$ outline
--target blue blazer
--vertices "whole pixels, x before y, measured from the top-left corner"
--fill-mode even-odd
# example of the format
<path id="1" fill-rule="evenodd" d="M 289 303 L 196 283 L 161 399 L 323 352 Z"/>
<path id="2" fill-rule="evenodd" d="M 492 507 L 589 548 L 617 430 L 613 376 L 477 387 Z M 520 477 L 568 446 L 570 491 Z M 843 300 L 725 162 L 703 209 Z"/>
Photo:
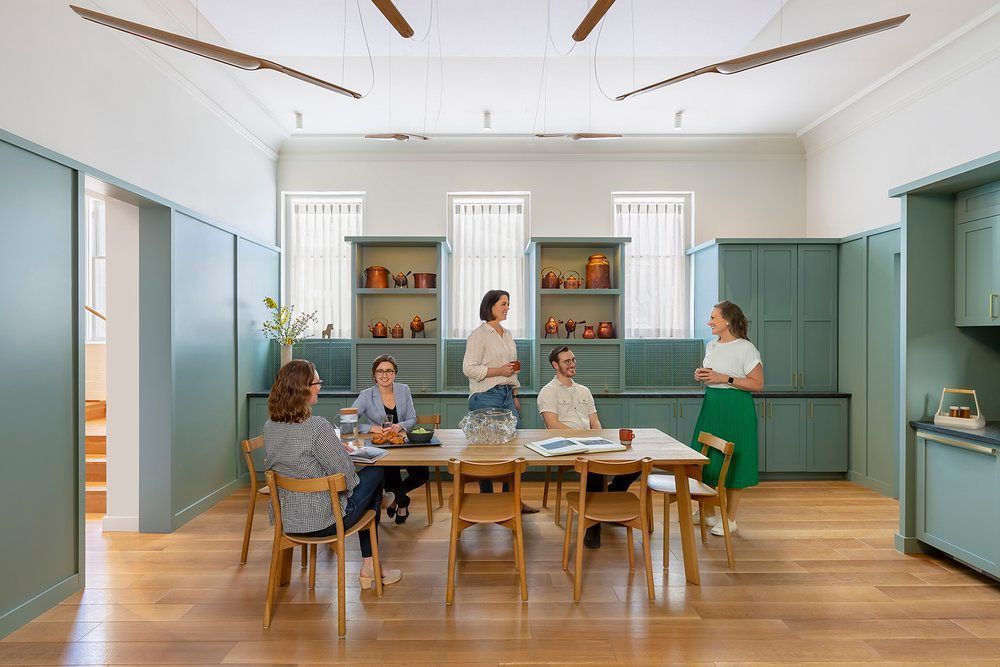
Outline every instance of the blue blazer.
<path id="1" fill-rule="evenodd" d="M 372 425 L 382 425 L 386 419 L 386 415 L 380 391 L 377 385 L 365 390 L 357 397 L 352 406 L 358 409 L 360 417 L 364 417 L 368 421 L 360 424 L 360 432 L 369 432 Z M 394 382 L 393 387 L 399 424 L 404 430 L 408 430 L 415 425 L 417 416 L 409 387 L 405 384 Z"/>

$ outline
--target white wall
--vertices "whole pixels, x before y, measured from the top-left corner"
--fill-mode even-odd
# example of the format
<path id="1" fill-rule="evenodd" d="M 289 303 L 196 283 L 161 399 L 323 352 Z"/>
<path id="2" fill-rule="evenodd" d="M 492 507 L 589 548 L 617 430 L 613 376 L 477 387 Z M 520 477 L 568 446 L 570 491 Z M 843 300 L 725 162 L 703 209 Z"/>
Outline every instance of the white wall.
<path id="1" fill-rule="evenodd" d="M 877 89 L 802 135 L 807 154 L 807 231 L 810 236 L 840 236 L 899 222 L 899 200 L 887 197 L 888 189 L 1000 150 L 1000 13 L 996 13 Z"/>
<path id="2" fill-rule="evenodd" d="M 107 330 L 108 374 L 107 428 L 107 511 L 103 521 L 104 530 L 119 531 L 137 531 L 139 498 L 139 295 L 139 228 L 138 207 L 106 197 L 107 300 L 108 320 Z"/>
<path id="3" fill-rule="evenodd" d="M 266 143 L 237 124 L 170 63 L 177 63 L 209 76 L 220 77 L 225 66 L 180 53 L 80 19 L 60 0 L 0 0 L 0 128 L 178 203 L 267 242 L 274 242 L 275 198 L 275 156 Z M 165 8 L 172 3 L 102 0 L 100 10 L 171 28 Z"/>
<path id="4" fill-rule="evenodd" d="M 490 153 L 482 154 L 416 154 L 404 144 L 393 152 L 364 155 L 356 153 L 317 152 L 304 139 L 287 142 L 278 161 L 278 182 L 280 191 L 362 191 L 366 192 L 365 233 L 369 235 L 446 235 L 446 194 L 459 191 L 527 191 L 531 193 L 531 236 L 608 236 L 612 234 L 611 193 L 618 190 L 694 191 L 696 219 L 695 241 L 700 242 L 716 237 L 804 236 L 804 162 L 795 140 L 793 150 L 784 147 L 772 153 L 670 154 L 633 153 L 608 155 L 599 153 L 561 154 Z"/>

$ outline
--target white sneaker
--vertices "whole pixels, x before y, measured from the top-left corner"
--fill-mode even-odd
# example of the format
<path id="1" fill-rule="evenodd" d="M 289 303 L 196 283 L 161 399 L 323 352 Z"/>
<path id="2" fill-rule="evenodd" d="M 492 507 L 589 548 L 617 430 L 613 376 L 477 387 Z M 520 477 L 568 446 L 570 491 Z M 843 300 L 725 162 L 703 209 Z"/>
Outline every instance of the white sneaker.
<path id="1" fill-rule="evenodd" d="M 384 492 L 382 496 L 380 505 L 382 509 L 386 509 L 392 505 L 395 501 L 395 496 L 393 492 Z"/>
<path id="2" fill-rule="evenodd" d="M 705 523 L 707 527 L 711 528 L 715 526 L 720 523 L 720 518 L 713 513 L 712 515 L 706 515 Z M 696 510 L 691 517 L 693 521 L 696 526 L 700 525 L 700 511 Z"/>
<path id="3" fill-rule="evenodd" d="M 715 526 L 710 531 L 712 535 L 721 536 L 725 536 L 724 527 L 720 519 L 718 519 Z M 730 534 L 735 532 L 739 529 L 735 520 L 730 520 L 728 525 Z"/>

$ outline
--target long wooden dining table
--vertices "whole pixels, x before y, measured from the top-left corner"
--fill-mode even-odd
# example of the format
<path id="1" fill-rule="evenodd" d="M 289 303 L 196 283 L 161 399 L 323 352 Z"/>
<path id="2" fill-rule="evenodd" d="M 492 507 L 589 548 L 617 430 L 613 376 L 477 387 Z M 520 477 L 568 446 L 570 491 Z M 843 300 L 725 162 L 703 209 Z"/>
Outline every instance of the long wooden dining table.
<path id="1" fill-rule="evenodd" d="M 634 439 L 626 450 L 583 455 L 575 454 L 546 457 L 525 446 L 528 443 L 539 441 L 558 435 L 564 437 L 603 437 L 614 442 L 619 442 L 619 429 L 583 430 L 562 430 L 528 429 L 518 430 L 512 440 L 501 445 L 477 445 L 469 443 L 463 431 L 459 429 L 439 429 L 434 432 L 442 445 L 394 447 L 382 445 L 390 453 L 373 464 L 381 466 L 446 466 L 451 459 L 478 462 L 523 458 L 531 465 L 572 469 L 578 456 L 603 461 L 628 461 L 649 457 L 654 468 L 673 472 L 677 481 L 677 499 L 684 567 L 687 581 L 699 585 L 700 579 L 692 516 L 693 509 L 688 481 L 689 477 L 700 477 L 697 470 L 709 460 L 699 452 L 657 429 L 638 428 L 634 430 Z"/>

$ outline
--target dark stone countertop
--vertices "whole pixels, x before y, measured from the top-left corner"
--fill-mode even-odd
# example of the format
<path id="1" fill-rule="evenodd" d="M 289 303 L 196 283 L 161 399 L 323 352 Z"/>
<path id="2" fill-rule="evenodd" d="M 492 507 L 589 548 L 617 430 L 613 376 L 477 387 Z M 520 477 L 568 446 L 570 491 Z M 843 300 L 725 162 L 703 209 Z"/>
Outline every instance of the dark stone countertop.
<path id="1" fill-rule="evenodd" d="M 673 390 L 646 390 L 606 393 L 593 392 L 594 398 L 700 398 L 704 396 L 704 391 L 700 389 L 686 389 L 681 388 Z M 765 391 L 752 394 L 756 398 L 850 398 L 852 394 L 839 392 L 794 392 Z M 413 398 L 467 398 L 469 393 L 457 391 L 423 392 L 412 392 Z M 343 390 L 329 390 L 320 392 L 319 397 L 356 397 L 358 392 Z M 247 392 L 247 397 L 267 397 L 269 393 L 265 391 Z M 537 396 L 537 391 L 522 390 L 519 395 L 530 398 Z"/>
<path id="2" fill-rule="evenodd" d="M 989 421 L 983 429 L 969 429 L 937 425 L 930 421 L 910 421 L 911 428 L 950 436 L 970 441 L 989 445 L 1000 446 L 1000 421 Z"/>

